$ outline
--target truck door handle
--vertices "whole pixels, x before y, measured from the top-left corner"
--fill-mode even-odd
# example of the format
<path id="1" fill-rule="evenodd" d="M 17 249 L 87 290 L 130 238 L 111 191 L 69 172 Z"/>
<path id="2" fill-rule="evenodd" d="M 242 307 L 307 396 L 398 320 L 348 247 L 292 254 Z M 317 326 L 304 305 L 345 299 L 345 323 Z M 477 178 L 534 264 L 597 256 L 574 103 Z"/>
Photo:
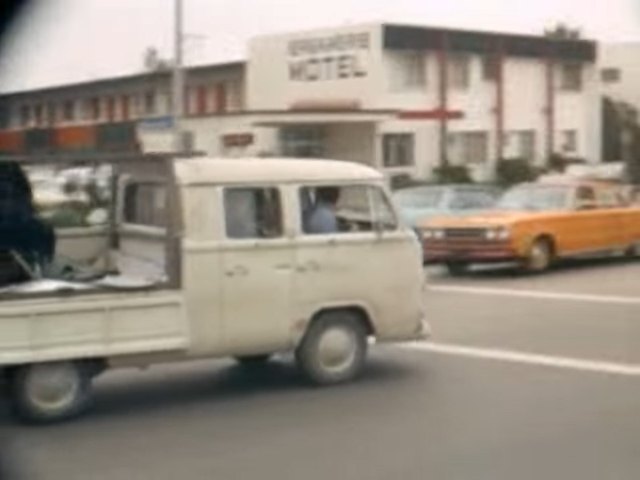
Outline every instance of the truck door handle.
<path id="1" fill-rule="evenodd" d="M 314 261 L 309 261 L 297 266 L 297 271 L 301 272 L 314 271 L 318 271 L 320 270 L 320 266 L 318 262 Z"/>
<path id="2" fill-rule="evenodd" d="M 225 271 L 225 275 L 230 277 L 237 276 L 245 276 L 249 273 L 247 268 L 241 265 L 237 265 L 230 269 Z"/>

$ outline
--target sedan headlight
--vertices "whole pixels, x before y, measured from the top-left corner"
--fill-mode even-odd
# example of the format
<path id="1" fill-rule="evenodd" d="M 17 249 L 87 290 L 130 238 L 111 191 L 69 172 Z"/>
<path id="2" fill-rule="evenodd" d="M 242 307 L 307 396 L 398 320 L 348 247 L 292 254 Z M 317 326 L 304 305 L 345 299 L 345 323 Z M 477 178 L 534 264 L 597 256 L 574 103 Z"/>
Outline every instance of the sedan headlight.
<path id="1" fill-rule="evenodd" d="M 421 230 L 423 239 L 428 239 L 441 240 L 445 238 L 445 232 L 443 229 L 435 228 L 426 228 Z"/>
<path id="2" fill-rule="evenodd" d="M 440 229 L 436 229 L 432 231 L 433 238 L 436 239 L 441 240 L 439 239 L 444 239 L 445 235 L 445 234 L 444 230 Z"/>
<path id="3" fill-rule="evenodd" d="M 510 230 L 505 227 L 498 227 L 496 228 L 491 228 L 486 230 L 485 235 L 486 240 L 506 240 L 510 238 L 511 234 Z"/>

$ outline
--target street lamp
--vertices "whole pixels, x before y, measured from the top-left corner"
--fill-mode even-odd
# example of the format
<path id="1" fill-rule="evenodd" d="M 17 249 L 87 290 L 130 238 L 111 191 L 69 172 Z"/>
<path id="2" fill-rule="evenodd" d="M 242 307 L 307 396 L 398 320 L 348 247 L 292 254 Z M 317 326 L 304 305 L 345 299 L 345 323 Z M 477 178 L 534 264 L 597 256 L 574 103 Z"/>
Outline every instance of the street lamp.
<path id="1" fill-rule="evenodd" d="M 182 119 L 184 111 L 184 79 L 182 62 L 183 62 L 183 0 L 174 0 L 174 56 L 172 82 L 173 143 L 174 151 L 178 152 L 183 150 Z"/>

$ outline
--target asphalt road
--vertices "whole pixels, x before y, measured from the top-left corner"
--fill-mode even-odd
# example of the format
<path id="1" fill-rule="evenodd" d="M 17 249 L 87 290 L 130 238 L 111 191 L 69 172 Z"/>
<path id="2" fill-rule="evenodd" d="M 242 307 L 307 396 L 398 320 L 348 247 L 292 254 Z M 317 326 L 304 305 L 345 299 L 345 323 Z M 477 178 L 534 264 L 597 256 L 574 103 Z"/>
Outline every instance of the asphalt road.
<path id="1" fill-rule="evenodd" d="M 466 278 L 451 278 L 435 268 L 429 270 L 432 288 L 428 293 L 430 316 L 435 335 L 433 346 L 374 347 L 364 376 L 354 384 L 322 389 L 307 388 L 301 381 L 288 358 L 281 358 L 260 372 L 248 373 L 227 360 L 158 367 L 145 372 L 123 371 L 105 374 L 97 383 L 95 411 L 76 422 L 44 428 L 26 428 L 11 423 L 4 409 L 0 414 L 0 427 L 11 444 L 14 462 L 22 471 L 22 479 L 157 479 L 419 479 L 502 480 L 525 479 L 636 480 L 640 469 L 640 264 L 611 261 L 568 266 L 539 277 L 520 277 L 505 271 L 477 272 Z"/>

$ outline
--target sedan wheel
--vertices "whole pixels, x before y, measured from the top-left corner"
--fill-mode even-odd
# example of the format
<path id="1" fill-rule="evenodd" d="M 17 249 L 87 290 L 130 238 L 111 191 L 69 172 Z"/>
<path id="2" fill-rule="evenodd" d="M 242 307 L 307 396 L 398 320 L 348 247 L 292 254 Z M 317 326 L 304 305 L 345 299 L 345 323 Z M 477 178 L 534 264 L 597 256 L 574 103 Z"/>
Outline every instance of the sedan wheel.
<path id="1" fill-rule="evenodd" d="M 640 258 L 640 242 L 637 242 L 632 245 L 629 248 L 626 253 L 628 257 L 636 259 Z"/>
<path id="2" fill-rule="evenodd" d="M 532 245 L 524 264 L 524 268 L 527 272 L 536 273 L 542 272 L 546 270 L 550 267 L 552 259 L 552 250 L 549 241 L 545 239 L 537 239 Z"/>

